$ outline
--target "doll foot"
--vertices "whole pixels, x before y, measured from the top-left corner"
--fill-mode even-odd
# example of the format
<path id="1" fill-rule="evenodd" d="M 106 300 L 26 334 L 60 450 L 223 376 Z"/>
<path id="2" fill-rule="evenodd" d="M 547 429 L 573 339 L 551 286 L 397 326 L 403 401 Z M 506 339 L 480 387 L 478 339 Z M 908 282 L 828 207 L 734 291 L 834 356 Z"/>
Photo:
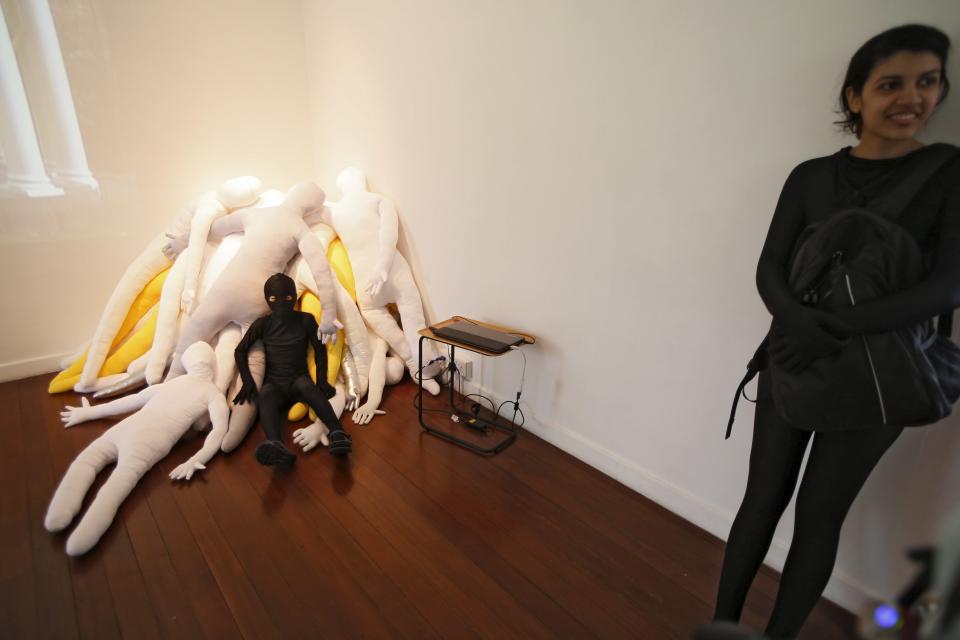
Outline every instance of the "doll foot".
<path id="1" fill-rule="evenodd" d="M 423 367 L 421 376 L 425 379 L 436 377 L 447 369 L 447 357 L 442 355 L 435 358 Z"/>
<path id="2" fill-rule="evenodd" d="M 435 380 L 431 378 L 426 378 L 422 380 L 422 385 L 423 389 L 433 396 L 437 396 L 440 392 L 440 388 L 439 383 Z"/>
<path id="3" fill-rule="evenodd" d="M 342 456 L 352 452 L 351 438 L 345 431 L 337 430 L 329 434 L 329 453 L 338 456 Z"/>
<path id="4" fill-rule="evenodd" d="M 297 457 L 283 445 L 281 441 L 267 440 L 257 446 L 255 454 L 257 461 L 264 466 L 276 466 L 282 469 L 288 469 L 292 467 Z"/>

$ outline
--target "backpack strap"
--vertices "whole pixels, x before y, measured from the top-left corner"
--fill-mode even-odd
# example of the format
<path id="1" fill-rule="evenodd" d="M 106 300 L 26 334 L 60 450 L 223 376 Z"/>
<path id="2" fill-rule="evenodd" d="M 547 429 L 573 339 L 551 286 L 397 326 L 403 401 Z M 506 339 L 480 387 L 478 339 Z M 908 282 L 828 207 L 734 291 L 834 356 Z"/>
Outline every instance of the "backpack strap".
<path id="1" fill-rule="evenodd" d="M 915 162 L 911 172 L 893 188 L 869 203 L 865 208 L 893 220 L 897 219 L 931 178 L 942 166 L 960 153 L 960 148 L 949 144 L 938 143 L 931 145 L 922 151 L 920 156 Z"/>
<path id="2" fill-rule="evenodd" d="M 924 155 L 918 160 L 911 173 L 894 188 L 870 203 L 867 208 L 893 220 L 899 217 L 924 186 L 941 167 L 960 153 L 960 148 L 953 145 L 940 143 L 931 145 L 924 151 Z M 937 334 L 949 338 L 952 332 L 953 317 L 951 312 L 940 316 L 937 323 Z"/>
<path id="3" fill-rule="evenodd" d="M 744 377 L 741 381 L 737 389 L 733 402 L 725 436 L 726 441 L 731 435 L 737 408 L 741 395 L 749 401 L 745 394 L 745 387 L 758 373 L 767 368 L 767 358 L 766 349 L 769 342 L 769 333 L 759 346 L 747 366 L 747 371 Z"/>

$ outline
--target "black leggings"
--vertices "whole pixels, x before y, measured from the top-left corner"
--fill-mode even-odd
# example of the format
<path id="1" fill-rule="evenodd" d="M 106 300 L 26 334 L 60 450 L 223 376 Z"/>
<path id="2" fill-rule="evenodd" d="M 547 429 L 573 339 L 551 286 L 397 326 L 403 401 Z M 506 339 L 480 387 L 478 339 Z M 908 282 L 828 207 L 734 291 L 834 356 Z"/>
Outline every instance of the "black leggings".
<path id="1" fill-rule="evenodd" d="M 286 415 L 291 405 L 297 402 L 304 402 L 331 431 L 344 430 L 327 398 L 308 376 L 301 376 L 288 383 L 269 381 L 265 381 L 259 392 L 258 403 L 261 423 L 268 439 L 282 441 L 282 427 L 286 420 Z"/>
<path id="2" fill-rule="evenodd" d="M 813 444 L 797 497 L 793 538 L 783 570 L 775 605 L 765 634 L 773 638 L 794 638 L 823 592 L 834 567 L 841 526 L 852 503 L 880 458 L 900 435 L 902 426 L 815 433 L 795 428 L 782 419 L 773 404 L 768 373 L 760 375 L 748 479 L 744 498 L 733 525 L 727 542 L 715 613 L 715 620 L 738 621 L 750 586 L 766 555 L 777 525 L 795 489 L 805 450 L 813 435 Z"/>

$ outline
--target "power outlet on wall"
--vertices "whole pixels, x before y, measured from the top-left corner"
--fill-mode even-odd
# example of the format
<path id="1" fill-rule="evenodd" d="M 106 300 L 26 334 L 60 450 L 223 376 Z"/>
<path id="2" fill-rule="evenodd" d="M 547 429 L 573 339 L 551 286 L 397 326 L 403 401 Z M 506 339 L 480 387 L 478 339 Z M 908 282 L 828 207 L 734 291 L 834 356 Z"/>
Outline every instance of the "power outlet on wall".
<path id="1" fill-rule="evenodd" d="M 459 371 L 462 378 L 467 381 L 472 380 L 473 372 L 473 362 L 468 360 L 457 360 L 456 363 L 457 370 Z"/>

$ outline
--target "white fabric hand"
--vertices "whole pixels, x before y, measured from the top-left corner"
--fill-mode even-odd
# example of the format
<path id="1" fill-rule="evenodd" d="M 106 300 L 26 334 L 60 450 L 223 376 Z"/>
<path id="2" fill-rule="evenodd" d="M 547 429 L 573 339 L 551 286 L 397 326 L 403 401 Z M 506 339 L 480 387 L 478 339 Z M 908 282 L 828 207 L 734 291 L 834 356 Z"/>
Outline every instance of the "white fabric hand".
<path id="1" fill-rule="evenodd" d="M 305 453 L 315 448 L 318 444 L 329 445 L 329 441 L 328 436 L 329 430 L 322 422 L 318 421 L 305 428 L 297 429 L 293 434 L 293 442 L 302 448 Z"/>
<path id="2" fill-rule="evenodd" d="M 346 396 L 346 402 L 344 406 L 344 411 L 352 411 L 356 409 L 359 402 L 359 397 L 353 393 L 348 392 Z"/>
<path id="3" fill-rule="evenodd" d="M 188 234 L 176 235 L 169 233 L 165 233 L 165 236 L 171 241 L 162 247 L 161 251 L 163 255 L 172 261 L 184 250 L 186 249 L 189 235 Z"/>
<path id="4" fill-rule="evenodd" d="M 65 423 L 65 429 L 91 419 L 92 408 L 86 397 L 81 397 L 82 407 L 66 406 L 64 411 L 61 412 L 61 420 Z"/>
<path id="5" fill-rule="evenodd" d="M 345 326 L 336 319 L 331 323 L 326 323 L 319 325 L 317 335 L 322 345 L 329 342 L 332 344 L 336 344 L 337 338 L 337 332 Z"/>
<path id="6" fill-rule="evenodd" d="M 376 297 L 387 280 L 387 272 L 381 272 L 366 282 L 365 289 L 366 293 L 371 297 Z"/>
<path id="7" fill-rule="evenodd" d="M 191 480 L 194 472 L 206 469 L 205 465 L 191 458 L 175 468 L 168 476 L 173 480 Z"/>
<path id="8" fill-rule="evenodd" d="M 369 403 L 367 403 L 355 410 L 352 415 L 352 419 L 354 423 L 361 425 L 369 424 L 376 415 L 385 415 L 385 411 L 377 409 Z"/>

